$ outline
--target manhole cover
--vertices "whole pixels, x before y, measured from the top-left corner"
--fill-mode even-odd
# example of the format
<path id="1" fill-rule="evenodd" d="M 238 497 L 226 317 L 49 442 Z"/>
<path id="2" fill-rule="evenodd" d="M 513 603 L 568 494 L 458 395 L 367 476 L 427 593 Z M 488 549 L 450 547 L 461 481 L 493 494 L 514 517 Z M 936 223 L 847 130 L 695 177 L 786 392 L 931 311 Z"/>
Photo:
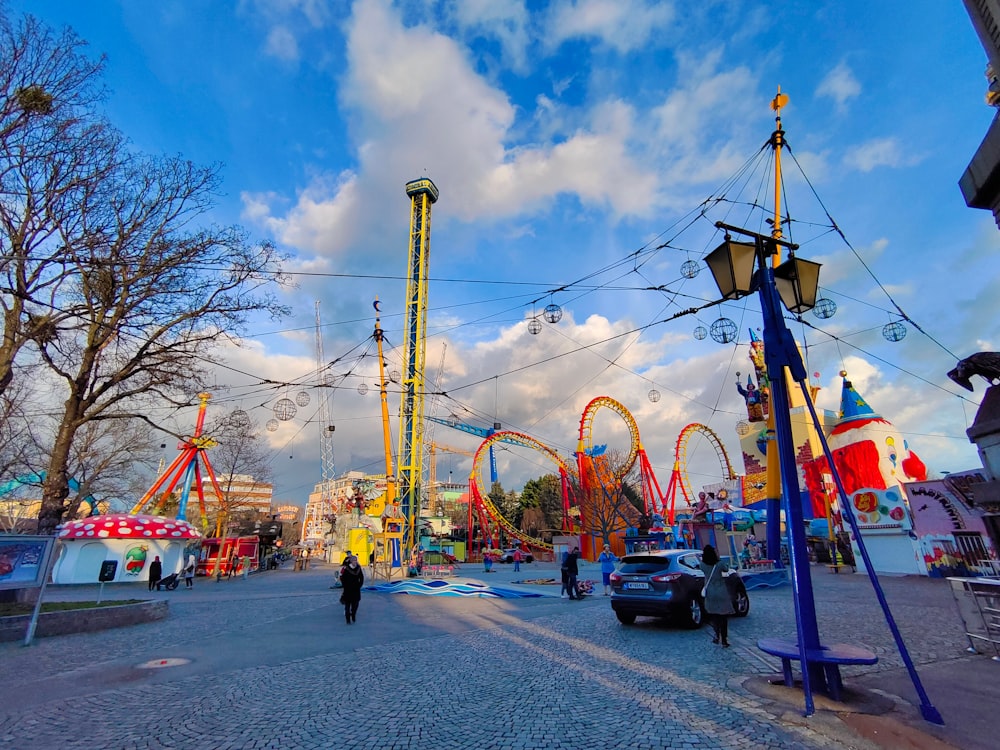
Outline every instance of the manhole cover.
<path id="1" fill-rule="evenodd" d="M 178 658 L 164 658 L 160 659 L 155 659 L 138 665 L 137 668 L 144 669 L 155 669 L 180 666 L 190 663 L 190 659 Z"/>

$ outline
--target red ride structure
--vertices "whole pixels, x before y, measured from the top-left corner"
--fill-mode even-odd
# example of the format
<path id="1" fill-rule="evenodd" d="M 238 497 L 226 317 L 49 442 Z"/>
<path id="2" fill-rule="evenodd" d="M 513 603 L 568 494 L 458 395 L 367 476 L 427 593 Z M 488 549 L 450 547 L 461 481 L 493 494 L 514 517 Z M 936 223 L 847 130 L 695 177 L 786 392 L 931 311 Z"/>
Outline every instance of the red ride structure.
<path id="1" fill-rule="evenodd" d="M 559 473 L 562 492 L 564 529 L 570 516 L 571 500 L 569 468 L 560 456 L 553 450 L 539 441 L 525 434 L 509 431 L 500 431 L 490 436 L 480 445 L 475 454 L 470 482 L 470 496 L 468 526 L 471 532 L 474 512 L 477 516 L 483 533 L 483 543 L 493 547 L 499 536 L 499 528 L 503 528 L 511 538 L 517 539 L 528 546 L 549 552 L 554 550 L 553 545 L 542 540 L 526 534 L 511 523 L 490 501 L 488 493 L 482 486 L 482 465 L 484 460 L 488 461 L 491 447 L 498 442 L 520 445 L 535 450 L 549 458 L 556 466 Z"/>

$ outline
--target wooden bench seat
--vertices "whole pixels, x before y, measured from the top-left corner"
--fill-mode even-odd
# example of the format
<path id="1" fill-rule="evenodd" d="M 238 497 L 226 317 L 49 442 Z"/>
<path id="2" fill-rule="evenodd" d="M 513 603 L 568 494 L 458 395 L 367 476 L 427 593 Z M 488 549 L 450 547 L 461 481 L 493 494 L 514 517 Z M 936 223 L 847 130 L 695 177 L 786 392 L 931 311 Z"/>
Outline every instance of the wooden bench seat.
<path id="1" fill-rule="evenodd" d="M 841 701 L 842 683 L 839 665 L 871 665 L 877 663 L 878 657 L 872 652 L 861 647 L 848 644 L 837 643 L 819 646 L 820 648 L 807 651 L 806 658 L 808 662 L 822 664 L 826 678 L 828 692 L 834 700 Z M 758 640 L 757 646 L 764 652 L 781 658 L 784 682 L 786 686 L 794 686 L 791 661 L 801 661 L 801 655 L 798 643 L 792 639 L 778 638 L 764 638 Z"/>

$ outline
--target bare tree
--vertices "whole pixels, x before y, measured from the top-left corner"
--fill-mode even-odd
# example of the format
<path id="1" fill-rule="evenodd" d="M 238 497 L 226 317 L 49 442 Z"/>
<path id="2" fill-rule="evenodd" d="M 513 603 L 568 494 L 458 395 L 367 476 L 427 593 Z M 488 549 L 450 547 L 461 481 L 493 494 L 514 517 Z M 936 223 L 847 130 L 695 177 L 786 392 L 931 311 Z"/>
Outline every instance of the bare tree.
<path id="1" fill-rule="evenodd" d="M 588 467 L 584 485 L 586 489 L 580 493 L 580 508 L 584 532 L 596 537 L 600 537 L 604 543 L 609 543 L 613 534 L 620 532 L 637 519 L 639 512 L 633 503 L 627 487 L 630 481 L 629 476 L 621 477 L 625 454 L 620 451 L 609 450 L 602 455 L 593 457 Z"/>
<path id="2" fill-rule="evenodd" d="M 193 228 L 193 222 L 211 207 L 218 176 L 215 168 L 201 168 L 181 159 L 132 156 L 80 205 L 82 220 L 71 229 L 86 228 L 85 233 L 63 235 L 64 258 L 76 281 L 65 293 L 76 315 L 52 326 L 45 337 L 35 339 L 43 360 L 64 383 L 67 395 L 51 455 L 39 521 L 39 533 L 51 533 L 64 517 L 68 487 L 68 461 L 77 431 L 89 421 L 138 418 L 149 421 L 148 406 L 154 400 L 180 408 L 190 403 L 185 394 L 203 390 L 214 344 L 243 332 L 249 313 L 262 312 L 278 318 L 287 312 L 271 291 L 281 280 L 279 264 L 283 258 L 270 243 L 251 244 L 239 228 Z"/>
<path id="3" fill-rule="evenodd" d="M 71 494 L 67 497 L 65 513 L 67 517 L 77 516 L 82 508 L 85 513 L 104 512 L 110 507 L 112 498 L 123 501 L 135 493 L 135 477 L 138 473 L 149 474 L 159 456 L 158 442 L 154 438 L 152 428 L 142 420 L 96 420 L 84 424 L 77 433 L 72 446 L 69 468 Z"/>
<path id="4" fill-rule="evenodd" d="M 29 376 L 12 382 L 10 386 L 0 394 L 0 485 L 12 482 L 19 483 L 23 480 L 37 475 L 43 468 L 42 452 L 39 447 L 39 441 L 35 433 L 34 426 L 37 422 L 37 416 L 32 414 L 32 381 Z"/>
<path id="5" fill-rule="evenodd" d="M 115 165 L 122 138 L 94 112 L 104 95 L 100 80 L 104 59 L 91 60 L 83 54 L 84 42 L 68 29 L 57 35 L 30 15 L 15 24 L 0 6 L 0 304 L 4 316 L 0 345 L 0 394 L 8 388 L 14 376 L 15 360 L 26 345 L 39 337 L 46 337 L 60 321 L 74 312 L 52 303 L 68 276 L 58 235 L 79 219 L 78 204 L 87 192 L 93 190 Z"/>

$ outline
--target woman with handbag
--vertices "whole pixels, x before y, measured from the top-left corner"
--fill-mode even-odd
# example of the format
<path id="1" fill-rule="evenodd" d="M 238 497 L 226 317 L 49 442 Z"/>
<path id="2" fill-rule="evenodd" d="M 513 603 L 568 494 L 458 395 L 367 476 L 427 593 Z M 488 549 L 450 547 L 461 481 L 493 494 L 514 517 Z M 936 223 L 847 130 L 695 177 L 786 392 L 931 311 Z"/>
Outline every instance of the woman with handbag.
<path id="1" fill-rule="evenodd" d="M 699 565 L 705 576 L 705 581 L 702 591 L 704 609 L 710 616 L 710 620 L 715 634 L 712 641 L 715 645 L 721 642 L 722 647 L 729 647 L 728 636 L 728 617 L 735 613 L 730 595 L 723 574 L 728 571 L 728 566 L 721 562 L 715 548 L 707 544 L 702 551 L 702 561 Z"/>
<path id="2" fill-rule="evenodd" d="M 361 596 L 361 592 L 364 582 L 364 573 L 356 556 L 351 555 L 341 572 L 340 579 L 343 585 L 343 592 L 340 599 L 345 608 L 345 615 L 346 623 L 350 624 L 356 621 L 356 616 Z"/>

